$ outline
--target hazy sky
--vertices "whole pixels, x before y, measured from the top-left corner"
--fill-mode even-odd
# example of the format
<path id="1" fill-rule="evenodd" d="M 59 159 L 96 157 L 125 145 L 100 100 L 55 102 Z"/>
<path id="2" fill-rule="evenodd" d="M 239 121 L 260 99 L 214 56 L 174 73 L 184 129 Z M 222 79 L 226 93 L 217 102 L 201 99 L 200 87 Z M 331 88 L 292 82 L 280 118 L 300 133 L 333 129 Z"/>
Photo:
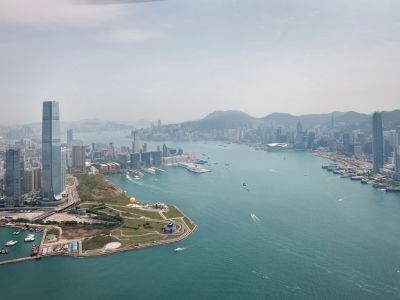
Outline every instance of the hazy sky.
<path id="1" fill-rule="evenodd" d="M 275 111 L 299 114 L 351 110 L 367 112 L 400 108 L 400 0 L 337 0 L 333 1 L 315 0 L 171 0 L 142 3 L 91 5 L 95 0 L 0 0 L 0 122 L 35 122 L 41 119 L 41 101 L 46 100 L 59 100 L 62 120 L 101 119 L 132 121 L 143 119 L 171 122 L 196 119 L 214 110 L 239 109 L 255 116 L 262 116 Z M 96 2 L 109 3 L 113 0 L 100 0 Z"/>

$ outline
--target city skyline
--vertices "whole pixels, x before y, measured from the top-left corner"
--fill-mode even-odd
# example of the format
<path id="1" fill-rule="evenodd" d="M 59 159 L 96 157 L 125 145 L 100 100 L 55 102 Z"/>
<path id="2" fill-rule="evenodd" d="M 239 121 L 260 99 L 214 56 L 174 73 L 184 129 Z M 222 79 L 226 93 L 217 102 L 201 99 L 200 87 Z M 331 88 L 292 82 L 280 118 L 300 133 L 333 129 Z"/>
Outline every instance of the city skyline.
<path id="1" fill-rule="evenodd" d="M 274 112 L 298 114 L 351 110 L 366 112 L 395 109 L 400 96 L 396 79 L 400 74 L 399 49 L 399 3 L 386 0 L 377 2 L 339 1 L 328 3 L 312 0 L 299 3 L 293 0 L 284 3 L 257 0 L 250 4 L 245 1 L 205 1 L 190 3 L 186 1 L 160 1 L 136 4 L 102 5 L 88 5 L 96 1 L 58 1 L 40 0 L 35 2 L 24 0 L 18 1 L 2 0 L 0 15 L 1 56 L 0 61 L 0 87 L 2 91 L 1 104 L 7 103 L 7 113 L 0 111 L 0 118 L 5 122 L 33 122 L 39 118 L 38 102 L 49 98 L 64 102 L 64 120 L 99 119 L 119 120 L 160 119 L 170 123 L 196 119 L 214 110 L 236 109 L 259 117 Z M 22 111 L 20 107 L 33 107 Z"/>

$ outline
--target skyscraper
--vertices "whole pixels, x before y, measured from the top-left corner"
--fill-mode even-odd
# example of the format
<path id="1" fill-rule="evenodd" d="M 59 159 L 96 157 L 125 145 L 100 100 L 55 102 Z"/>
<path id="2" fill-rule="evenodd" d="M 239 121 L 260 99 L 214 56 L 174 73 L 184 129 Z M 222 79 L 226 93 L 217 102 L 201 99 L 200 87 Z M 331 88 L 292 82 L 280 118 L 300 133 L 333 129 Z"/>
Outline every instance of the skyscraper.
<path id="1" fill-rule="evenodd" d="M 394 179 L 400 181 L 400 146 L 397 145 L 395 149 L 394 155 L 395 157 L 395 168 Z"/>
<path id="2" fill-rule="evenodd" d="M 20 150 L 14 149 L 9 149 L 6 153 L 6 205 L 10 207 L 13 206 L 20 206 L 22 203 L 21 198 L 22 176 L 23 165 L 21 162 L 21 154 Z"/>
<path id="3" fill-rule="evenodd" d="M 133 144 L 133 153 L 140 153 L 141 151 L 141 145 L 139 131 L 135 130 L 137 131 L 134 131 L 133 135 L 134 139 Z"/>
<path id="4" fill-rule="evenodd" d="M 296 131 L 295 148 L 298 149 L 304 149 L 304 134 L 301 122 L 299 121 L 298 120 Z"/>
<path id="5" fill-rule="evenodd" d="M 72 145 L 73 139 L 73 131 L 72 129 L 68 129 L 67 132 L 67 145 L 70 146 Z"/>
<path id="6" fill-rule="evenodd" d="M 82 172 L 84 172 L 86 167 L 86 149 L 84 146 L 78 145 L 73 145 L 72 148 L 72 167 L 73 171 Z"/>
<path id="7" fill-rule="evenodd" d="M 372 139 L 373 149 L 373 171 L 375 172 L 379 172 L 380 168 L 382 167 L 384 162 L 383 143 L 383 137 L 382 120 L 381 113 L 377 112 L 375 112 L 372 117 L 372 135 L 373 141 Z"/>
<path id="8" fill-rule="evenodd" d="M 43 103 L 42 137 L 42 198 L 43 202 L 49 204 L 49 205 L 58 204 L 62 199 L 63 186 L 66 186 L 62 182 L 61 157 L 60 128 L 59 105 L 57 101 L 47 101 Z"/>

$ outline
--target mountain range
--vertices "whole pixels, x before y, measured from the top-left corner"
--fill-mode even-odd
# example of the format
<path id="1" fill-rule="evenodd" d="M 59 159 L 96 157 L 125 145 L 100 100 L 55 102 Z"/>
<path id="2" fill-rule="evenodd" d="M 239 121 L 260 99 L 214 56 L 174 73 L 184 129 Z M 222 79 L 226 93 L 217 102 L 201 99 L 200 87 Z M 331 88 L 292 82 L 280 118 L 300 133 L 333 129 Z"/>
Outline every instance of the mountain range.
<path id="1" fill-rule="evenodd" d="M 181 126 L 195 130 L 209 130 L 236 129 L 245 127 L 250 128 L 254 128 L 260 125 L 272 127 L 294 128 L 299 120 L 304 129 L 323 128 L 331 128 L 333 123 L 335 127 L 345 130 L 360 129 L 365 132 L 371 132 L 371 115 L 352 111 L 344 112 L 336 112 L 324 114 L 309 114 L 297 116 L 286 113 L 273 113 L 261 118 L 257 118 L 240 111 L 230 110 L 225 111 L 215 111 L 200 120 L 182 123 Z M 384 129 L 391 129 L 400 128 L 400 110 L 395 110 L 391 111 L 386 111 L 382 112 L 383 125 Z"/>

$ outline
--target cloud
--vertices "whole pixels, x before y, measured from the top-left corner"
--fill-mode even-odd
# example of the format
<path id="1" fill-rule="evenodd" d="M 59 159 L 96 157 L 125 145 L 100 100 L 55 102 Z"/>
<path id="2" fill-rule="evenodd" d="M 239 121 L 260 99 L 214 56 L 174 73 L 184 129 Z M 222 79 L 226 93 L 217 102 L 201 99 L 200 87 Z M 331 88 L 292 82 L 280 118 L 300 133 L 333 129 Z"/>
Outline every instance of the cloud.
<path id="1" fill-rule="evenodd" d="M 122 8 L 117 6 L 110 6 L 78 5 L 76 3 L 66 0 L 0 0 L 0 23 L 6 23 L 33 26 L 63 25 L 72 26 L 91 26 L 106 22 L 122 16 L 124 12 Z"/>
<path id="2" fill-rule="evenodd" d="M 120 29 L 109 31 L 104 34 L 100 37 L 101 40 L 105 40 L 117 43 L 133 43 L 162 38 L 166 35 L 160 31 L 144 29 L 135 29 L 131 28 L 129 29 Z"/>
<path id="3" fill-rule="evenodd" d="M 165 0 L 81 0 L 82 3 L 90 4 L 95 5 L 100 5 L 119 4 L 132 4 L 150 2 L 154 2 L 167 1 Z"/>

